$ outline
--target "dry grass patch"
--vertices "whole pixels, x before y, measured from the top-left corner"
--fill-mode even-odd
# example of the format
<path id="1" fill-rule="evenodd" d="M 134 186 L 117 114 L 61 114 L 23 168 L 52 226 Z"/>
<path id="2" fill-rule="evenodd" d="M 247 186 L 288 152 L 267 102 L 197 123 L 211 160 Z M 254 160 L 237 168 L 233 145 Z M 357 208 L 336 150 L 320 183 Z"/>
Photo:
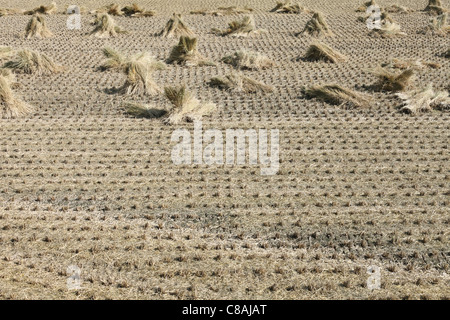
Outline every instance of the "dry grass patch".
<path id="1" fill-rule="evenodd" d="M 373 85 L 374 89 L 381 91 L 391 91 L 396 92 L 405 90 L 410 84 L 413 79 L 415 74 L 412 68 L 405 70 L 399 73 L 391 71 L 385 68 L 379 67 L 369 71 L 377 77 L 378 81 Z"/>
<path id="2" fill-rule="evenodd" d="M 264 83 L 245 76 L 243 74 L 234 72 L 224 77 L 215 77 L 210 79 L 209 85 L 213 87 L 217 87 L 223 90 L 236 91 L 236 92 L 253 93 L 259 92 L 268 93 L 273 92 L 274 88 Z"/>
<path id="3" fill-rule="evenodd" d="M 33 108 L 29 105 L 20 99 L 15 96 L 12 90 L 14 79 L 14 77 L 9 70 L 0 70 L 0 116 L 3 118 L 14 118 L 22 116 L 32 112 Z"/>
<path id="4" fill-rule="evenodd" d="M 216 64 L 208 60 L 199 53 L 197 48 L 198 40 L 197 38 L 192 38 L 185 36 L 181 36 L 179 42 L 172 50 L 168 59 L 168 63 L 185 65 L 186 66 L 211 66 Z"/>
<path id="5" fill-rule="evenodd" d="M 419 31 L 419 33 L 424 34 L 428 34 L 444 36 L 448 35 L 450 32 L 450 27 L 448 24 L 448 13 L 444 13 L 436 17 L 432 18 L 428 26 L 423 30 Z"/>
<path id="6" fill-rule="evenodd" d="M 231 55 L 222 58 L 222 61 L 227 64 L 233 65 L 236 69 L 242 69 L 259 70 L 269 68 L 275 66 L 275 62 L 270 59 L 266 56 L 260 53 L 252 51 L 246 50 L 240 50 Z"/>
<path id="7" fill-rule="evenodd" d="M 326 21 L 322 13 L 318 12 L 315 12 L 312 17 L 307 23 L 305 27 L 302 32 L 301 32 L 297 35 L 301 35 L 306 33 L 312 36 L 318 37 L 323 36 L 332 36 L 333 34 Z"/>
<path id="8" fill-rule="evenodd" d="M 241 20 L 236 20 L 229 23 L 228 29 L 223 31 L 216 29 L 212 29 L 213 33 L 223 36 L 245 37 L 251 35 L 257 35 L 262 33 L 266 33 L 267 31 L 263 29 L 256 29 L 256 24 L 253 16 L 249 15 L 250 16 L 246 16 Z"/>
<path id="9" fill-rule="evenodd" d="M 290 0 L 283 2 L 277 2 L 276 6 L 269 12 L 282 13 L 287 13 L 296 14 L 305 13 L 309 13 L 309 11 L 305 8 L 301 6 L 297 3 L 293 4 Z"/>
<path id="10" fill-rule="evenodd" d="M 349 105 L 353 107 L 367 107 L 370 105 L 370 101 L 367 97 L 360 93 L 341 86 L 336 84 L 326 84 L 328 85 L 317 86 L 313 86 L 309 88 L 305 88 L 304 91 L 305 95 L 309 98 L 316 98 L 331 104 L 340 106 L 345 105 Z"/>
<path id="11" fill-rule="evenodd" d="M 53 33 L 48 29 L 47 24 L 43 16 L 39 14 L 35 14 L 31 19 L 27 25 L 25 31 L 25 36 L 27 39 L 36 38 L 49 38 L 53 36 Z"/>
<path id="12" fill-rule="evenodd" d="M 153 106 L 146 104 L 142 104 L 129 102 L 125 102 L 122 106 L 128 114 L 138 118 L 148 118 L 152 119 L 156 118 L 160 118 L 167 114 L 166 110 L 154 108 Z"/>
<path id="13" fill-rule="evenodd" d="M 306 53 L 303 60 L 310 61 L 322 61 L 334 63 L 342 62 L 346 61 L 347 57 L 325 44 L 320 42 L 316 42 L 311 44 Z"/>
<path id="14" fill-rule="evenodd" d="M 32 50 L 25 49 L 17 52 L 14 58 L 4 64 L 4 68 L 7 68 L 19 73 L 36 74 L 51 74 L 60 72 L 64 70 L 64 68 L 56 63 L 50 58 L 46 55 Z"/>
<path id="15" fill-rule="evenodd" d="M 183 36 L 190 37 L 194 37 L 195 33 L 189 28 L 183 20 L 182 15 L 180 14 L 176 14 L 174 13 L 172 17 L 167 23 L 165 27 L 158 35 L 158 36 L 170 38 L 173 37 L 179 37 Z"/>
<path id="16" fill-rule="evenodd" d="M 110 14 L 98 14 L 92 24 L 94 25 L 94 30 L 90 34 L 98 38 L 104 38 L 115 37 L 121 33 L 127 33 L 121 27 L 117 26 L 115 21 Z"/>
<path id="17" fill-rule="evenodd" d="M 253 9 L 248 7 L 244 7 L 242 8 L 234 6 L 230 6 L 232 7 L 220 7 L 216 10 L 211 11 L 207 10 L 201 10 L 191 11 L 190 14 L 208 15 L 219 16 L 225 16 L 235 14 L 248 14 L 253 12 Z"/>
<path id="18" fill-rule="evenodd" d="M 212 103 L 202 103 L 197 99 L 193 93 L 187 90 L 185 86 L 179 87 L 166 87 L 164 91 L 166 98 L 171 102 L 172 106 L 171 110 L 169 112 L 167 117 L 164 121 L 165 124 L 175 125 L 187 120 L 189 122 L 196 120 L 200 120 L 203 115 L 207 115 L 211 113 L 216 109 L 216 105 Z"/>
<path id="19" fill-rule="evenodd" d="M 42 14 L 46 14 L 49 15 L 57 13 L 57 6 L 55 2 L 52 2 L 51 4 L 47 6 L 43 5 L 40 6 L 31 10 L 27 11 L 24 12 L 25 15 Z"/>
<path id="20" fill-rule="evenodd" d="M 448 110 L 450 107 L 450 100 L 448 92 L 437 92 L 433 90 L 433 86 L 434 85 L 430 84 L 425 88 L 411 91 L 403 93 L 397 93 L 397 96 L 402 99 L 404 103 L 401 108 L 401 111 L 414 114 L 436 110 Z"/>

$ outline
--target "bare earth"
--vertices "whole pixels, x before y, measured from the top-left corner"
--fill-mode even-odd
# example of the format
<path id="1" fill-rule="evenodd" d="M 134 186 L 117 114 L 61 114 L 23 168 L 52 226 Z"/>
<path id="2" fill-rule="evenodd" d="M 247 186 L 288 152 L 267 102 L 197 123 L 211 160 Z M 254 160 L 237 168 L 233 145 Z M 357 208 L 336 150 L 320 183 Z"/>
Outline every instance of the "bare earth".
<path id="1" fill-rule="evenodd" d="M 312 15 L 307 13 L 298 15 L 269 13 L 277 2 L 272 0 L 224 1 L 202 0 L 145 1 L 135 0 L 123 4 L 134 2 L 157 11 L 156 17 L 140 18 L 115 17 L 116 22 L 131 33 L 104 40 L 89 37 L 91 15 L 83 15 L 82 31 L 66 30 L 66 15 L 60 14 L 45 17 L 55 37 L 43 40 L 25 40 L 21 36 L 30 16 L 16 15 L 0 17 L 0 46 L 37 49 L 69 69 L 58 75 L 17 75 L 22 86 L 15 91 L 36 108 L 33 114 L 20 119 L 0 119 L 0 299 L 450 299 L 449 259 L 450 125 L 449 111 L 435 111 L 418 115 L 401 114 L 396 108 L 402 102 L 392 94 L 371 92 L 366 88 L 377 80 L 366 71 L 392 58 L 419 58 L 441 64 L 441 68 L 421 70 L 414 84 L 419 87 L 432 82 L 437 90 L 449 90 L 450 60 L 441 56 L 449 47 L 449 37 L 417 34 L 431 19 L 427 13 L 391 14 L 408 36 L 384 40 L 367 36 L 369 32 L 355 10 L 363 1 L 302 0 L 301 4 L 311 10 L 323 11 L 335 35 L 324 41 L 350 58 L 345 63 L 333 64 L 296 61 L 304 53 L 313 39 L 309 36 L 295 37 Z M 201 100 L 217 103 L 218 111 L 202 120 L 205 128 L 263 128 L 280 130 L 280 170 L 276 176 L 261 176 L 259 166 L 175 166 L 171 159 L 171 134 L 175 128 L 192 128 L 192 124 L 165 126 L 159 120 L 130 118 L 120 106 L 123 100 L 166 105 L 164 97 L 133 96 L 127 97 L 106 92 L 124 83 L 124 75 L 96 70 L 103 59 L 101 48 L 108 46 L 130 53 L 148 51 L 163 61 L 178 40 L 152 36 L 162 29 L 173 12 L 183 13 L 186 22 L 199 36 L 199 51 L 213 62 L 243 47 L 264 53 L 279 64 L 265 71 L 246 71 L 247 75 L 276 87 L 274 94 L 232 94 L 207 86 L 209 78 L 230 73 L 231 67 L 220 62 L 215 66 L 190 67 L 172 66 L 155 74 L 155 81 L 161 86 L 185 83 Z M 189 11 L 232 5 L 252 7 L 258 28 L 268 29 L 268 33 L 250 38 L 224 38 L 210 33 L 211 28 L 225 29 L 228 22 L 241 16 L 212 16 L 190 15 Z M 349 109 L 305 98 L 300 91 L 303 86 L 334 82 L 370 94 L 375 101 L 369 109 Z M 71 264 L 81 268 L 82 290 L 67 290 L 67 269 Z M 367 288 L 368 266 L 381 266 L 381 289 L 372 291 Z M 30 9 L 44 3 L 34 0 L 0 0 L 0 7 Z M 419 11 L 426 6 L 427 0 L 378 1 L 381 6 L 397 3 Z M 79 0 L 75 3 L 92 10 L 113 1 Z M 57 1 L 60 12 L 75 1 Z"/>

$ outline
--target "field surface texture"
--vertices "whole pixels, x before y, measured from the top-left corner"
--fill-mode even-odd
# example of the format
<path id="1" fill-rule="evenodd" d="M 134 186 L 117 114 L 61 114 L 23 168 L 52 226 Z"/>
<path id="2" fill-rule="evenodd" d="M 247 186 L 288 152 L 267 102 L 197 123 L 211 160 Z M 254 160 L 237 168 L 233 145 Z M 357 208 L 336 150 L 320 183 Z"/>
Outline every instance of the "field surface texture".
<path id="1" fill-rule="evenodd" d="M 448 109 L 410 115 L 397 110 L 402 101 L 394 93 L 371 90 L 377 78 L 367 71 L 393 59 L 418 59 L 439 64 L 440 68 L 425 68 L 417 71 L 413 86 L 420 88 L 432 83 L 436 91 L 449 90 L 450 60 L 442 55 L 449 49 L 449 37 L 419 33 L 433 16 L 421 11 L 429 2 L 424 0 L 377 1 L 382 8 L 396 3 L 416 11 L 389 14 L 408 35 L 390 38 L 372 37 L 365 23 L 358 20 L 364 14 L 355 11 L 364 1 L 303 0 L 300 4 L 312 11 L 322 11 L 334 35 L 320 40 L 347 57 L 345 63 L 309 62 L 301 59 L 315 38 L 306 34 L 298 37 L 313 13 L 285 14 L 270 12 L 277 2 L 270 0 L 214 0 L 132 1 L 157 14 L 152 17 L 113 17 L 129 33 L 102 40 L 88 35 L 94 15 L 82 14 L 82 30 L 67 30 L 64 8 L 74 2 L 58 1 L 58 13 L 44 17 L 54 37 L 46 39 L 23 39 L 23 32 L 31 16 L 13 15 L 0 16 L 0 45 L 17 50 L 26 48 L 42 52 L 67 69 L 57 74 L 17 74 L 14 92 L 35 108 L 31 114 L 13 119 L 0 119 L 0 299 L 450 299 L 449 263 L 450 121 Z M 280 133 L 280 169 L 275 176 L 262 176 L 258 165 L 175 165 L 171 158 L 173 130 L 180 128 L 193 129 L 193 123 L 167 125 L 158 119 L 133 118 L 121 107 L 124 101 L 149 104 L 163 108 L 169 105 L 163 94 L 124 96 L 110 91 L 122 85 L 126 76 L 118 72 L 97 70 L 104 59 L 102 48 L 111 47 L 130 55 L 146 51 L 160 60 L 166 60 L 179 39 L 154 36 L 161 31 L 174 12 L 183 14 L 184 21 L 197 34 L 199 54 L 217 63 L 213 66 L 168 65 L 167 69 L 155 71 L 152 79 L 161 87 L 184 84 L 202 101 L 215 103 L 218 110 L 203 118 L 203 129 L 278 129 Z M 220 59 L 242 48 L 265 54 L 277 64 L 265 70 L 243 70 L 245 75 L 274 87 L 274 93 L 229 92 L 207 85 L 212 77 L 225 76 L 234 69 Z M 252 7 L 257 28 L 268 32 L 241 38 L 223 37 L 211 32 L 212 28 L 224 30 L 230 21 L 242 19 L 243 14 L 226 16 L 194 15 L 190 11 L 236 5 Z M 363 108 L 334 105 L 304 96 L 303 87 L 334 82 L 370 97 L 370 106 Z M 44 3 L 34 0 L 0 0 L 0 8 L 34 8 Z M 381 288 L 371 291 L 367 285 L 369 266 L 381 267 Z M 69 266 L 80 267 L 82 283 L 80 290 L 68 290 Z M 79 0 L 76 4 L 93 10 L 112 2 Z"/>

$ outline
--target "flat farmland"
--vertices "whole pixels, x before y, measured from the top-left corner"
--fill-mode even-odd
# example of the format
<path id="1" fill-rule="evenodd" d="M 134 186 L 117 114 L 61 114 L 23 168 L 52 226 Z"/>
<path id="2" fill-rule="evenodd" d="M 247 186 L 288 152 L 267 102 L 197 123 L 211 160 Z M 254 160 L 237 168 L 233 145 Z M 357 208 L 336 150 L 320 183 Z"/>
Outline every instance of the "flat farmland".
<path id="1" fill-rule="evenodd" d="M 322 40 L 348 57 L 344 63 L 308 62 L 296 58 L 305 54 L 314 37 L 297 35 L 311 18 L 312 13 L 284 14 L 269 12 L 277 3 L 271 0 L 225 1 L 201 0 L 148 1 L 134 0 L 143 7 L 157 11 L 153 18 L 113 17 L 129 33 L 106 39 L 90 37 L 92 15 L 82 14 L 82 30 L 68 30 L 63 9 L 73 1 L 57 1 L 59 13 L 45 16 L 52 39 L 24 39 L 22 35 L 31 16 L 11 15 L 0 17 L 0 46 L 40 51 L 67 68 L 59 74 L 16 74 L 18 95 L 35 108 L 31 114 L 13 119 L 0 119 L 0 299 L 449 299 L 450 115 L 447 109 L 409 115 L 398 110 L 403 101 L 393 93 L 370 90 L 376 79 L 368 70 L 395 58 L 429 61 L 440 65 L 436 68 L 419 69 L 413 86 L 420 88 L 432 83 L 436 90 L 449 92 L 450 60 L 442 55 L 449 49 L 449 37 L 419 33 L 433 16 L 421 11 L 429 2 L 424 0 L 400 1 L 415 12 L 389 14 L 408 35 L 391 38 L 370 37 L 366 24 L 357 20 L 362 14 L 354 11 L 364 1 L 301 0 L 306 9 L 322 12 L 335 35 Z M 175 165 L 171 158 L 173 131 L 183 127 L 193 133 L 193 123 L 166 125 L 158 119 L 133 118 L 122 107 L 124 100 L 164 107 L 169 104 L 162 94 L 125 96 L 109 91 L 125 82 L 125 74 L 97 70 L 104 59 L 102 48 L 109 47 L 131 54 L 148 51 L 159 60 L 166 60 L 178 39 L 155 36 L 175 12 L 183 14 L 185 23 L 198 35 L 198 51 L 217 65 L 190 67 L 170 64 L 152 75 L 159 87 L 184 84 L 201 100 L 215 103 L 218 110 L 202 118 L 204 129 L 279 129 L 279 172 L 273 176 L 260 175 L 260 165 Z M 232 93 L 208 86 L 210 78 L 229 74 L 233 68 L 219 60 L 242 48 L 267 54 L 277 64 L 270 69 L 245 71 L 245 75 L 274 87 L 274 93 Z M 221 37 L 211 32 L 212 28 L 226 29 L 227 23 L 244 15 L 215 16 L 190 14 L 191 10 L 212 9 L 230 5 L 250 7 L 257 26 L 268 32 L 243 38 Z M 368 108 L 351 108 L 306 98 L 302 87 L 334 82 L 372 97 Z M 77 266 L 81 269 L 82 289 L 67 290 L 68 266 Z M 368 266 L 381 267 L 381 288 L 372 291 L 367 287 Z M 0 8 L 35 8 L 42 2 L 0 0 Z M 92 10 L 111 2 L 79 0 L 76 4 Z M 396 2 L 379 0 L 383 8 Z"/>

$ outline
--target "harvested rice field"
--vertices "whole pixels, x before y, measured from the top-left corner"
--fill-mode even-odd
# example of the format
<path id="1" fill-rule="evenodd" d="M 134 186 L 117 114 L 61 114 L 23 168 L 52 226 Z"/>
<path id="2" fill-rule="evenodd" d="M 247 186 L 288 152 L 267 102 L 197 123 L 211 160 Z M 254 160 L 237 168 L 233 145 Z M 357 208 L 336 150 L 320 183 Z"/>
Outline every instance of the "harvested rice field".
<path id="1" fill-rule="evenodd" d="M 450 116 L 449 1 L 407 0 L 377 0 L 381 26 L 369 30 L 363 0 L 305 0 L 277 5 L 276 0 L 153 0 L 115 1 L 119 6 L 109 6 L 112 0 L 58 0 L 55 6 L 40 0 L 0 0 L 0 299 L 427 299 L 446 300 L 450 298 L 450 196 Z M 279 145 L 278 166 L 272 174 L 263 174 L 265 164 L 251 162 L 252 148 L 244 152 L 244 163 L 176 162 L 173 153 L 178 141 L 172 136 L 184 129 L 196 144 L 194 131 L 202 125 L 204 135 L 209 128 L 225 135 L 227 129 L 267 130 L 271 147 Z M 77 4 L 81 16 L 67 15 L 66 7 Z"/>

